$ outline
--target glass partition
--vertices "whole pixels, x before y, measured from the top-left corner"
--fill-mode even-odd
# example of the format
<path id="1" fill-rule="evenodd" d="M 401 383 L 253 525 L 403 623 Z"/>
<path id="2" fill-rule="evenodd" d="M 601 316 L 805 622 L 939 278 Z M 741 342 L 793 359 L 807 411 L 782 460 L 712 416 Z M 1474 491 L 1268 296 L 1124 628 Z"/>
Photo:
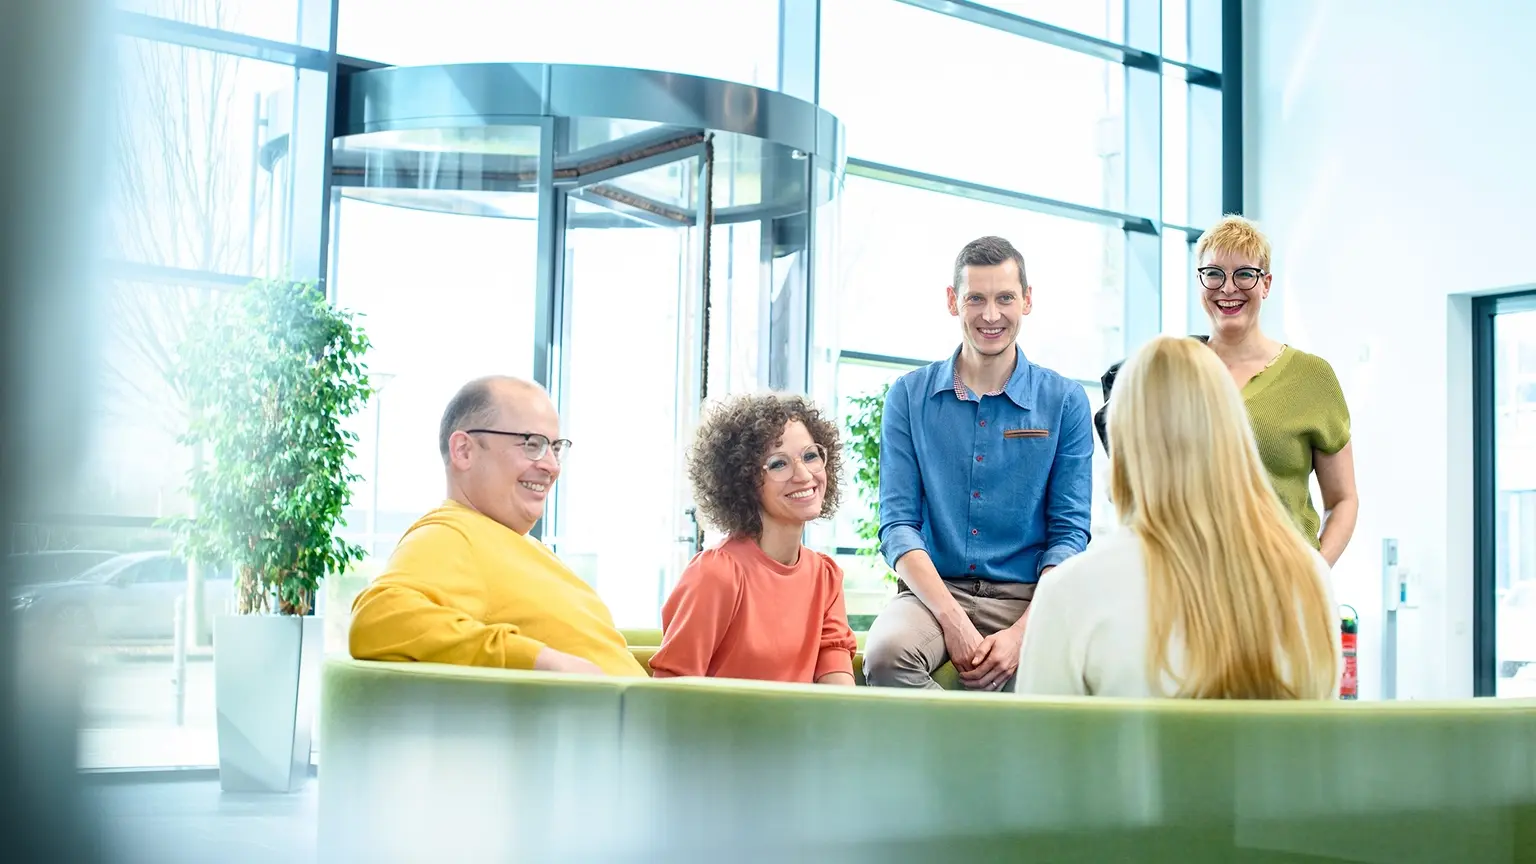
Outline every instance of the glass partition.
<path id="1" fill-rule="evenodd" d="M 612 199 L 574 194 L 567 198 L 567 229 L 564 240 L 568 333 L 560 396 L 563 431 L 574 443 L 557 489 L 552 533 L 544 537 L 571 568 L 599 590 L 618 621 L 631 626 L 659 626 L 659 604 L 671 576 L 686 562 L 682 503 L 679 499 L 680 451 L 676 445 L 692 413 L 687 387 L 699 259 L 695 252 L 700 236 L 691 219 L 672 220 L 647 210 L 629 211 Z M 691 173 L 678 172 L 679 196 L 691 198 Z"/>

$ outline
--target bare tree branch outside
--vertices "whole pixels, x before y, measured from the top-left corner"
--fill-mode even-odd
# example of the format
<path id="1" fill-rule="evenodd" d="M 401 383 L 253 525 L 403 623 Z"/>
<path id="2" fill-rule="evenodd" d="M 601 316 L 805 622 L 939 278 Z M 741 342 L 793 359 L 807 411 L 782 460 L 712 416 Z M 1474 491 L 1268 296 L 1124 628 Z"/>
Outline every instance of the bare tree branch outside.
<path id="1" fill-rule="evenodd" d="M 266 190 L 251 171 L 250 143 L 235 131 L 235 119 L 255 114 L 256 104 L 237 99 L 236 83 L 244 64 L 240 57 L 122 37 L 118 40 L 119 98 L 115 101 L 113 196 L 113 257 L 121 261 L 199 271 L 254 275 L 251 213 L 268 207 Z M 172 373 L 180 347 L 210 288 L 196 286 L 117 280 L 110 295 L 105 403 L 113 420 L 152 425 L 172 438 L 186 430 L 187 400 Z M 150 0 L 136 4 L 146 13 L 217 29 L 231 29 L 234 17 L 224 0 Z"/>

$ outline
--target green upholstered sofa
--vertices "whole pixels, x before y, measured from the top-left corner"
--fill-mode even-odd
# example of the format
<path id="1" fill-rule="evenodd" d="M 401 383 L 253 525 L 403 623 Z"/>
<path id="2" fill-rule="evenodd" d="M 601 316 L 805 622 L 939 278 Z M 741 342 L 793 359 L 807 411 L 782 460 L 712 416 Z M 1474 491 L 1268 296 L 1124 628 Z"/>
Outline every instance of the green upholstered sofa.
<path id="1" fill-rule="evenodd" d="M 1070 862 L 1536 862 L 1536 700 L 1429 703 L 1237 703 L 1028 698 L 1011 694 L 938 693 L 697 679 L 624 680 L 332 658 L 325 664 L 319 790 L 320 860 L 328 862 L 485 861 L 632 862 L 906 862 L 1039 861 Z"/>
<path id="2" fill-rule="evenodd" d="M 650 673 L 649 660 L 661 643 L 662 633 L 661 629 L 627 629 L 622 632 L 632 651 Z M 934 679 L 943 689 L 960 690 L 958 674 L 950 663 L 946 663 L 934 673 Z M 858 649 L 854 658 L 854 672 L 856 684 L 860 686 L 866 685 L 863 670 L 863 651 L 867 634 L 863 632 L 855 632 Z"/>

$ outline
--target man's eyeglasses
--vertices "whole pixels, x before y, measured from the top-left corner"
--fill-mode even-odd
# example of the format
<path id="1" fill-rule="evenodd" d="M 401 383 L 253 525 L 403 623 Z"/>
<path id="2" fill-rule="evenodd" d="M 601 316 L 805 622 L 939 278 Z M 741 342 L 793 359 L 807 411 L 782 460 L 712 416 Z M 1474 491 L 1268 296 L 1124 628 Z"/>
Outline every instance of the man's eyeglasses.
<path id="1" fill-rule="evenodd" d="M 768 477 L 777 481 L 788 481 L 794 474 L 795 460 L 805 465 L 812 475 L 824 473 L 827 455 L 825 449 L 820 444 L 813 444 L 799 455 L 798 460 L 785 453 L 776 453 L 769 456 L 763 466 Z"/>
<path id="2" fill-rule="evenodd" d="M 522 438 L 522 448 L 529 461 L 538 461 L 552 449 L 557 463 L 563 463 L 563 458 L 572 443 L 567 439 L 557 439 L 552 441 L 547 436 L 536 433 L 526 433 L 487 429 L 469 429 L 464 431 L 470 434 L 486 434 Z"/>
<path id="3" fill-rule="evenodd" d="M 1240 267 L 1232 271 L 1231 277 L 1234 285 L 1237 289 L 1245 291 L 1252 290 L 1266 273 L 1263 269 L 1252 267 Z M 1220 290 L 1226 283 L 1229 274 L 1219 267 L 1209 266 L 1196 269 L 1200 282 L 1205 289 L 1213 291 Z"/>

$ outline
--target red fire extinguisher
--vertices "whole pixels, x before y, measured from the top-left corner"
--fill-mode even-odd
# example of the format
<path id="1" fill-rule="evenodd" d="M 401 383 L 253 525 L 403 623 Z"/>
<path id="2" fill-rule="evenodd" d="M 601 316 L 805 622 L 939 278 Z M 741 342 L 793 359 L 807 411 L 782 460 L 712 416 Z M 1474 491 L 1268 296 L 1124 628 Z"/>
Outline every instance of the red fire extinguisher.
<path id="1" fill-rule="evenodd" d="M 1344 605 L 1340 610 L 1348 609 L 1348 613 L 1343 615 L 1341 627 L 1341 643 L 1343 659 L 1343 668 L 1339 699 L 1344 700 L 1358 700 L 1358 683 L 1357 654 L 1358 614 L 1352 606 Z"/>

